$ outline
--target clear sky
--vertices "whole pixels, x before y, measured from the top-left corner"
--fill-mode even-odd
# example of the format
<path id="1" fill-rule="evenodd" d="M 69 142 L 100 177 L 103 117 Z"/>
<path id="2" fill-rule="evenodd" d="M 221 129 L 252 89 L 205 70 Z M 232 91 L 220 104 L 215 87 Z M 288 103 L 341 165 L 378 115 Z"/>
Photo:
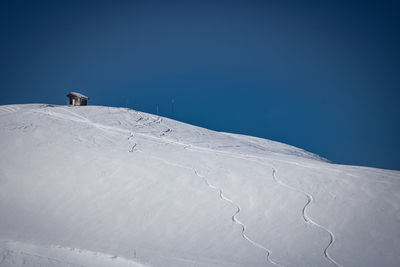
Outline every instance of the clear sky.
<path id="1" fill-rule="evenodd" d="M 66 104 L 65 93 L 77 91 L 90 96 L 89 104 L 127 107 L 147 112 L 159 114 L 189 123 L 220 131 L 239 133 L 276 140 L 306 149 L 338 163 L 379 167 L 400 170 L 400 104 L 400 33 L 400 1 L 179 1 L 4 1 L 0 1 L 0 104 L 31 103 Z"/>

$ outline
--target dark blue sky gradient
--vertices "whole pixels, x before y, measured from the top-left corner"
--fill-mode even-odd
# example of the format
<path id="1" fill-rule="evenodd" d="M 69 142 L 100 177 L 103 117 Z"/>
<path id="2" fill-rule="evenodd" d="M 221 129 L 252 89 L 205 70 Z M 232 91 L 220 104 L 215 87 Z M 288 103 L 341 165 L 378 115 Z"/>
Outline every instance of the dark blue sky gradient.
<path id="1" fill-rule="evenodd" d="M 0 89 L 2 93 L 0 104 L 27 103 L 66 104 L 65 94 L 72 90 L 87 94 L 90 98 L 89 104 L 127 107 L 155 114 L 157 104 L 161 115 L 215 130 L 252 135 L 288 143 L 318 154 L 338 163 L 372 166 L 400 170 L 399 142 L 400 130 L 399 86 L 400 68 L 400 7 L 398 1 L 127 1 L 60 1 L 6 1 L 0 1 Z M 174 98 L 174 114 L 170 108 Z"/>

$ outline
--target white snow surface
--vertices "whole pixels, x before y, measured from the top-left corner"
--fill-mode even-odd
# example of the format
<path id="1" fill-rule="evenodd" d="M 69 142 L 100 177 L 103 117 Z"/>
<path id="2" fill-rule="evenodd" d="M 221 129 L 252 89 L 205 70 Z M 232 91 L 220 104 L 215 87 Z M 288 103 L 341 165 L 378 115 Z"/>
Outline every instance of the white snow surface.
<path id="1" fill-rule="evenodd" d="M 255 137 L 217 132 L 130 109 L 95 106 L 74 107 L 31 104 L 0 106 L 0 266 L 231 266 L 400 266 L 400 172 L 387 170 L 334 164 L 316 155 L 288 145 Z"/>

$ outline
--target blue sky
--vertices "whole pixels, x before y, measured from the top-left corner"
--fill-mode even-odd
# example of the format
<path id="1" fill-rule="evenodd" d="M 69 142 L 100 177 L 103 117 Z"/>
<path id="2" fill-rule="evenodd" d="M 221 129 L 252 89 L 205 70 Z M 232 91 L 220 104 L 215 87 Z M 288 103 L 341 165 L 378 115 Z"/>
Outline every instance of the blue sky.
<path id="1" fill-rule="evenodd" d="M 0 89 L 2 93 L 0 104 L 29 103 L 66 104 L 65 94 L 73 89 L 90 96 L 89 104 L 127 107 L 156 114 L 157 106 L 161 115 L 215 130 L 246 134 L 284 142 L 318 154 L 338 163 L 379 167 L 400 170 L 399 142 L 400 130 L 399 86 L 400 8 L 398 1 L 106 1 L 0 1 Z"/>

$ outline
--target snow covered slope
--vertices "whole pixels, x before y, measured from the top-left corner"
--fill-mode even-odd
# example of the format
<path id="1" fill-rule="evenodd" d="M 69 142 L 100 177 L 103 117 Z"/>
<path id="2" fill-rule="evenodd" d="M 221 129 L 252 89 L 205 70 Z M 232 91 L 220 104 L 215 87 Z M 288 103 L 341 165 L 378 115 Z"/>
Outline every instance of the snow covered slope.
<path id="1" fill-rule="evenodd" d="M 246 136 L 216 132 L 129 109 L 91 106 L 73 107 L 34 104 L 0 106 L 0 266 L 398 266 L 400 261 L 400 172 L 353 166 L 336 165 L 303 150 L 277 142 Z"/>

